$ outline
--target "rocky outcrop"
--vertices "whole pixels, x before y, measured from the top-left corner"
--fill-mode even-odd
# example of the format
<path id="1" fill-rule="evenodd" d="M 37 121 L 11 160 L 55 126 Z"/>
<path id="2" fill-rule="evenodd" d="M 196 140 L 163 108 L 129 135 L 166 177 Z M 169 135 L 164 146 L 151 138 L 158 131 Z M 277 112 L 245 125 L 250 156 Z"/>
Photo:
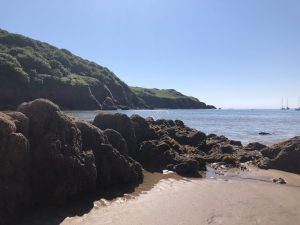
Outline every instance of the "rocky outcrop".
<path id="1" fill-rule="evenodd" d="M 124 139 L 115 131 L 123 141 L 123 145 L 110 137 L 111 131 L 104 132 L 97 127 L 87 122 L 72 118 L 63 113 L 58 106 L 45 99 L 38 99 L 31 102 L 27 102 L 20 105 L 17 112 L 0 113 L 0 225 L 3 217 L 13 214 L 22 206 L 32 206 L 36 204 L 61 204 L 73 196 L 81 193 L 92 192 L 117 184 L 126 184 L 140 182 L 143 178 L 141 165 L 126 155 Z M 111 144 L 108 140 L 113 140 Z"/>
<path id="2" fill-rule="evenodd" d="M 144 141 L 152 140 L 157 139 L 157 136 L 154 129 L 150 127 L 146 120 L 142 117 L 138 115 L 133 115 L 130 117 L 135 134 L 136 138 L 138 144 L 140 144 Z"/>
<path id="3" fill-rule="evenodd" d="M 136 153 L 137 149 L 137 145 L 136 138 L 133 126 L 130 119 L 127 115 L 118 113 L 114 114 L 108 113 L 99 113 L 95 118 L 92 124 L 103 130 L 108 129 L 112 129 L 118 131 L 123 137 L 126 141 L 129 155 L 134 157 Z"/>
<path id="4" fill-rule="evenodd" d="M 299 158 L 300 146 L 300 136 L 270 147 L 257 143 L 251 143 L 246 146 L 237 141 L 213 134 L 208 135 L 186 126 L 179 120 L 155 120 L 151 118 L 145 119 L 137 115 L 131 117 L 121 114 L 98 113 L 93 122 L 84 121 L 65 115 L 56 104 L 44 99 L 38 99 L 31 102 L 24 103 L 19 106 L 17 112 L 0 113 L 0 223 L 3 215 L 13 215 L 18 208 L 41 204 L 62 204 L 68 199 L 81 193 L 100 191 L 108 189 L 114 185 L 136 184 L 142 181 L 143 177 L 142 166 L 151 171 L 171 170 L 179 174 L 187 176 L 199 176 L 199 171 L 205 171 L 207 163 L 221 167 L 243 167 L 242 163 L 251 161 L 255 165 L 265 168 L 279 169 L 300 174 Z"/>
<path id="5" fill-rule="evenodd" d="M 244 147 L 244 150 L 249 151 L 253 151 L 257 150 L 259 151 L 267 147 L 267 146 L 257 142 L 252 142 L 254 143 L 249 143 L 248 145 Z"/>
<path id="6" fill-rule="evenodd" d="M 120 152 L 114 148 L 109 144 L 103 144 L 98 148 L 93 150 L 96 158 L 97 171 L 98 180 L 97 178 L 97 186 L 101 188 L 102 187 L 106 187 L 117 184 L 122 184 L 135 183 L 141 181 L 143 177 L 141 166 L 136 162 L 127 156 L 127 157 L 120 154 Z"/>
<path id="7" fill-rule="evenodd" d="M 105 130 L 104 132 L 97 127 L 87 122 L 78 120 L 76 118 L 75 122 L 82 134 L 83 149 L 88 150 L 92 150 L 93 154 L 95 157 L 95 163 L 97 171 L 97 179 L 96 183 L 98 188 L 105 188 L 113 185 L 120 184 L 136 183 L 143 179 L 142 169 L 139 163 L 136 162 L 128 156 L 128 153 L 126 141 L 124 139 L 117 131 L 109 129 Z"/>
<path id="8" fill-rule="evenodd" d="M 17 133 L 17 129 L 15 124 L 12 118 L 0 112 L 0 181 L 0 225 L 1 223 L 1 218 L 3 215 L 10 214 L 14 212 L 15 208 L 21 205 L 25 205 L 30 203 L 32 192 L 30 184 L 30 180 L 31 168 L 30 169 L 31 161 L 29 143 L 25 136 L 21 133 Z"/>
<path id="9" fill-rule="evenodd" d="M 93 153 L 88 149 L 82 150 L 82 138 L 81 133 L 77 126 L 70 118 L 60 111 L 59 107 L 47 100 L 39 99 L 32 102 L 24 103 L 19 106 L 18 110 L 26 115 L 29 120 L 29 139 L 32 162 L 32 187 L 34 195 L 33 198 L 35 202 L 63 202 L 69 197 L 75 194 L 87 191 L 91 191 L 95 190 L 96 180 L 97 176 Z"/>
<path id="10" fill-rule="evenodd" d="M 266 157 L 262 159 L 258 165 L 262 168 L 267 169 L 277 169 L 300 174 L 300 165 L 299 161 L 300 157 L 300 137 L 298 136 L 287 141 L 276 144 L 269 148 L 263 149 L 262 154 Z"/>
<path id="11" fill-rule="evenodd" d="M 127 143 L 120 133 L 112 129 L 106 129 L 104 132 L 104 133 L 108 139 L 109 143 L 111 143 L 112 146 L 118 150 L 121 155 L 127 156 L 128 154 L 128 150 Z"/>

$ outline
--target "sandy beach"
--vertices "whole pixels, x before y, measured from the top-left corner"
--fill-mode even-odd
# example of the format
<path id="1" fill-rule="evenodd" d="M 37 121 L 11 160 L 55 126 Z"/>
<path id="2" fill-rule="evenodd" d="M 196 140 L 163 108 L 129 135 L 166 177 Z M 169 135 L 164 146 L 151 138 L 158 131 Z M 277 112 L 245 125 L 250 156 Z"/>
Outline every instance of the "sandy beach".
<path id="1" fill-rule="evenodd" d="M 87 225 L 97 224 L 156 225 L 176 224 L 185 225 L 198 224 L 249 225 L 255 224 L 272 225 L 299 225 L 300 217 L 300 176 L 294 174 L 273 170 L 261 170 L 253 168 L 246 172 L 235 172 L 224 174 L 228 176 L 217 177 L 212 174 L 206 174 L 211 177 L 200 179 L 183 178 L 173 174 L 156 174 L 146 173 L 145 182 L 138 187 L 134 193 L 109 201 L 103 199 L 94 202 L 94 206 L 92 210 L 86 214 L 81 216 L 70 217 L 63 220 L 61 224 L 66 225 L 82 224 Z M 287 181 L 286 185 L 274 184 L 271 179 L 275 177 L 282 177 Z"/>

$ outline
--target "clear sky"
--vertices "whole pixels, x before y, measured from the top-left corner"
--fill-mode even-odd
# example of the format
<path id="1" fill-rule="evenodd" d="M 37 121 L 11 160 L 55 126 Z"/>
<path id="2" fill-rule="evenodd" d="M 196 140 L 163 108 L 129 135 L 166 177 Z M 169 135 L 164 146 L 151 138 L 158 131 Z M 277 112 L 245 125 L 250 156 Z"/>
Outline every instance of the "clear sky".
<path id="1" fill-rule="evenodd" d="M 192 95 L 207 103 L 226 108 L 278 108 L 281 104 L 281 97 L 288 98 L 291 106 L 296 107 L 300 92 L 300 0 L 105 0 L 53 0 L 49 1 L 35 0 L 1 0 L 0 17 L 0 27 L 11 32 L 23 34 L 49 43 L 61 48 L 65 48 L 82 57 L 96 62 L 109 68 L 128 84 L 134 86 L 165 88 L 174 88 L 188 95 Z"/>

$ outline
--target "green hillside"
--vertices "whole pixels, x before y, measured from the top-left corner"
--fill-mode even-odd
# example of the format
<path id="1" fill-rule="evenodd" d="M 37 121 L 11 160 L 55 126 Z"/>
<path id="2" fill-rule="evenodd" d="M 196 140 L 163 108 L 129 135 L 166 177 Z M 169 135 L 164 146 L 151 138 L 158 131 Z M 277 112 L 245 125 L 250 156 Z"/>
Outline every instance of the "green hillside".
<path id="1" fill-rule="evenodd" d="M 154 88 L 150 89 L 138 87 L 130 87 L 131 89 L 139 98 L 143 100 L 146 105 L 152 108 L 169 108 L 173 109 L 180 108 L 184 108 L 188 109 L 190 108 L 201 109 L 205 109 L 207 108 L 212 109 L 216 107 L 211 106 L 207 106 L 205 103 L 201 102 L 196 98 L 184 95 L 181 93 L 173 89 L 160 89 Z"/>
<path id="2" fill-rule="evenodd" d="M 143 96 L 134 88 L 135 93 L 122 81 L 112 72 L 107 68 L 90 61 L 81 58 L 64 49 L 59 49 L 46 43 L 29 38 L 22 35 L 10 33 L 0 29 L 0 109 L 13 109 L 22 102 L 32 100 L 38 98 L 46 98 L 54 102 L 65 109 L 90 109 L 145 108 L 149 107 L 144 99 L 137 96 Z M 155 96 L 171 99 L 176 98 L 181 94 L 174 90 L 162 91 L 153 91 Z M 152 103 L 150 107 L 160 107 L 154 105 Z"/>

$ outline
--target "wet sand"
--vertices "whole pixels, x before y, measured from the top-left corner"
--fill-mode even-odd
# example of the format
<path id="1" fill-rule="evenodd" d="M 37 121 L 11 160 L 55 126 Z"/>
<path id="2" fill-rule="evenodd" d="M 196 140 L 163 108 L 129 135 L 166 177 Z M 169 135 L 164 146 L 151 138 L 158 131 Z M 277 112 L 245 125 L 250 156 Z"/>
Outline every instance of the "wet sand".
<path id="1" fill-rule="evenodd" d="M 67 225 L 81 224 L 88 225 L 96 224 L 149 225 L 174 225 L 213 224 L 236 225 L 260 224 L 265 225 L 300 225 L 300 176 L 298 175 L 274 170 L 261 170 L 251 167 L 245 172 L 234 170 L 230 171 L 223 176 L 217 176 L 211 169 L 207 174 L 206 178 L 199 179 L 183 178 L 174 174 L 168 174 L 146 173 L 144 183 L 139 186 L 134 192 L 110 201 L 103 199 L 94 202 L 94 207 L 87 213 L 83 215 L 70 217 L 64 219 L 60 224 Z M 276 184 L 272 182 L 272 178 L 277 178 L 281 177 L 288 181 L 286 185 Z"/>

